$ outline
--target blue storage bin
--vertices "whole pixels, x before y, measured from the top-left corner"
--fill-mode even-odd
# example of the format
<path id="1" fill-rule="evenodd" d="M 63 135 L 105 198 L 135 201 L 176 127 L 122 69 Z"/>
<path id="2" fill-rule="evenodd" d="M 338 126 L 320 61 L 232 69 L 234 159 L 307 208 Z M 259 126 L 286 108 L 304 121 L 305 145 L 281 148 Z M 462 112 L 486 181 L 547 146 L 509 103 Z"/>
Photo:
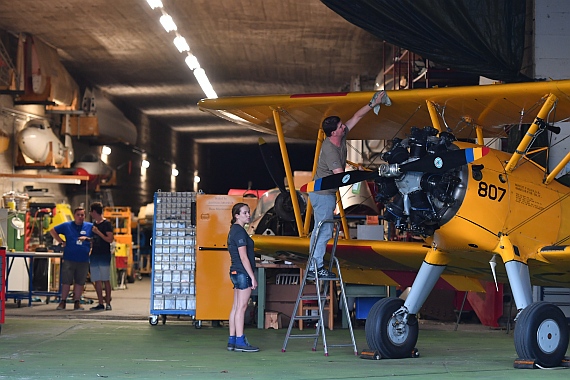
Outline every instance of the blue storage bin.
<path id="1" fill-rule="evenodd" d="M 355 297 L 355 319 L 366 319 L 372 306 L 378 301 L 384 297 Z"/>

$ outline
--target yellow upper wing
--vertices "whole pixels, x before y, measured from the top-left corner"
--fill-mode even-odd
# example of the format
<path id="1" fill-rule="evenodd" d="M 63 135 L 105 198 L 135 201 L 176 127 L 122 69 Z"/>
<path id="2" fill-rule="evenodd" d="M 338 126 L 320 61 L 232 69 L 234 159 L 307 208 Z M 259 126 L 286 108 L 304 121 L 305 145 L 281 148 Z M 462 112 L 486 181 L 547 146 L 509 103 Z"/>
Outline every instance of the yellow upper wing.
<path id="1" fill-rule="evenodd" d="M 556 81 L 477 86 L 387 91 L 393 106 L 382 106 L 379 115 L 369 112 L 350 133 L 350 139 L 361 140 L 383 140 L 404 136 L 412 126 L 432 125 L 425 101 L 434 102 L 441 118 L 458 138 L 475 137 L 475 131 L 461 120 L 469 120 L 483 127 L 485 137 L 501 136 L 505 124 L 531 123 L 536 115 L 545 95 L 552 93 L 558 97 L 558 107 L 550 116 L 549 121 L 557 121 L 570 117 L 570 80 Z M 355 111 L 370 101 L 375 92 L 281 95 L 234 97 L 201 100 L 198 104 L 201 110 L 210 112 L 220 117 L 262 132 L 276 134 L 272 110 L 278 110 L 283 128 L 285 137 L 308 140 L 315 140 L 321 123 L 324 118 L 331 115 L 337 115 L 345 120 L 351 117 Z"/>

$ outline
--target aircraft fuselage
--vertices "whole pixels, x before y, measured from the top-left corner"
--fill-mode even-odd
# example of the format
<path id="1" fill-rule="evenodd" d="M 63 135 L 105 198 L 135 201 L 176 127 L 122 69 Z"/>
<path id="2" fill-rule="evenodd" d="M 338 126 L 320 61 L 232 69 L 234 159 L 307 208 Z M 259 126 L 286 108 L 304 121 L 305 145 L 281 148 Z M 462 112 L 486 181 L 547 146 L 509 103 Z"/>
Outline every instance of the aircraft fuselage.
<path id="1" fill-rule="evenodd" d="M 499 243 L 500 235 L 508 235 L 512 243 L 517 247 L 522 259 L 534 257 L 538 249 L 546 245 L 553 245 L 570 235 L 570 222 L 566 216 L 570 203 L 570 199 L 565 198 L 570 192 L 569 188 L 555 181 L 547 185 L 543 184 L 544 172 L 532 162 L 522 160 L 512 173 L 508 174 L 503 170 L 511 154 L 491 149 L 490 153 L 468 166 L 467 171 L 464 195 L 460 206 L 452 217 L 435 232 L 433 240 L 439 248 L 448 251 L 493 251 Z M 455 143 L 462 148 L 469 147 L 473 144 Z"/>

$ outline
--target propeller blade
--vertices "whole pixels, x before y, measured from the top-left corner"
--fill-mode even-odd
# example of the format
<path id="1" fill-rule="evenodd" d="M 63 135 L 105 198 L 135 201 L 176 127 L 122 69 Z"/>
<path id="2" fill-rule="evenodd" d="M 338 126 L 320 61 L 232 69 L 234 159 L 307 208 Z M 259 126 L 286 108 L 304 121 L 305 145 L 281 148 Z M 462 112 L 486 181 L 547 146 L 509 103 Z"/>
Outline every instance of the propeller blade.
<path id="1" fill-rule="evenodd" d="M 431 154 L 414 161 L 400 165 L 396 164 L 389 165 L 387 164 L 380 167 L 380 174 L 375 171 L 351 171 L 335 174 L 307 183 L 300 188 L 300 191 L 305 192 L 333 189 L 363 181 L 373 179 L 380 176 L 387 177 L 393 177 L 401 175 L 401 173 L 412 171 L 428 173 L 437 173 L 444 172 L 475 161 L 488 154 L 490 150 L 488 147 L 478 147 L 444 152 L 437 154 Z"/>
<path id="2" fill-rule="evenodd" d="M 300 189 L 301 192 L 310 192 L 337 188 L 348 185 L 371 179 L 378 177 L 378 171 L 362 171 L 356 170 L 335 174 L 321 178 L 303 185 Z"/>
<path id="3" fill-rule="evenodd" d="M 415 161 L 403 164 L 399 166 L 399 172 L 405 172 L 412 171 L 430 173 L 438 173 L 447 171 L 472 162 L 479 159 L 489 153 L 489 147 L 478 147 L 476 148 L 472 148 L 446 151 L 441 153 L 427 155 Z"/>

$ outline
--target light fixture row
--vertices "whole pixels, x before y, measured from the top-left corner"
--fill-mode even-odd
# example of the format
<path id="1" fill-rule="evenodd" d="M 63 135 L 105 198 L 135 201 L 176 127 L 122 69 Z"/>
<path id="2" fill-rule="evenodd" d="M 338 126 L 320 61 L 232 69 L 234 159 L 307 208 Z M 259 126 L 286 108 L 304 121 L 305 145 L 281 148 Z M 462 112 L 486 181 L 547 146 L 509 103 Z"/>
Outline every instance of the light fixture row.
<path id="1" fill-rule="evenodd" d="M 106 157 L 108 157 L 112 152 L 112 148 L 106 145 L 105 145 L 102 147 L 101 154 L 104 162 L 106 162 Z M 150 167 L 150 163 L 147 159 L 147 157 L 146 153 L 142 153 L 142 155 L 141 168 L 146 169 Z M 176 167 L 176 164 L 172 163 L 174 164 L 170 164 L 171 166 L 171 175 L 175 177 L 179 175 L 179 171 Z"/>
<path id="2" fill-rule="evenodd" d="M 160 9 L 162 14 L 159 20 L 161 24 L 167 33 L 174 32 L 175 36 L 173 43 L 180 53 L 186 53 L 185 62 L 193 73 L 202 90 L 208 98 L 218 98 L 217 94 L 213 88 L 204 70 L 200 65 L 197 58 L 192 53 L 190 47 L 185 38 L 178 33 L 176 24 L 173 19 L 165 10 L 161 0 L 147 0 L 147 2 L 152 9 Z"/>

